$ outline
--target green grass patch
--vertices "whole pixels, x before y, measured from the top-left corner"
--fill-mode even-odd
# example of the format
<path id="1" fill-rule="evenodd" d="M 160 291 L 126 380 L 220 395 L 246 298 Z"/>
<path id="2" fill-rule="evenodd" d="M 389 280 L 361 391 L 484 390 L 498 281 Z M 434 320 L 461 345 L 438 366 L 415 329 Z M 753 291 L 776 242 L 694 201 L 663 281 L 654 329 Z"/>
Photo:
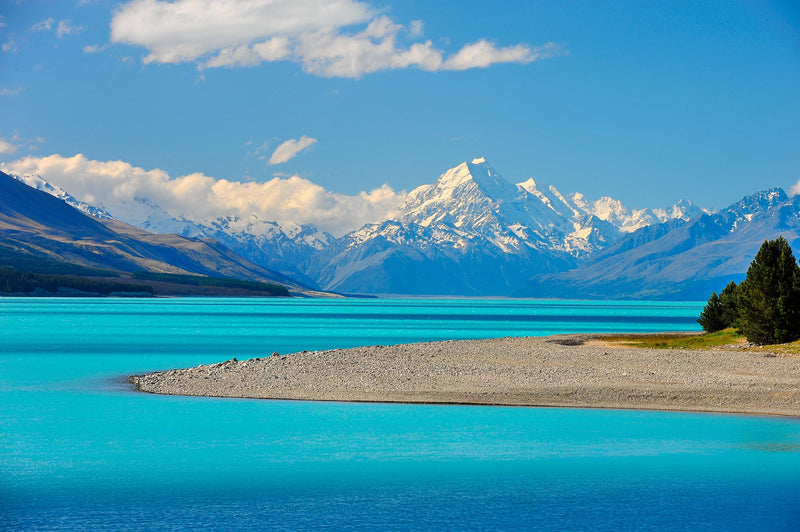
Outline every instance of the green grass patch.
<path id="1" fill-rule="evenodd" d="M 667 349 L 706 349 L 711 347 L 738 343 L 744 337 L 736 333 L 732 327 L 721 331 L 706 334 L 702 333 L 694 335 L 664 334 L 625 335 L 602 336 L 598 339 L 609 342 L 624 344 L 633 347 Z"/>

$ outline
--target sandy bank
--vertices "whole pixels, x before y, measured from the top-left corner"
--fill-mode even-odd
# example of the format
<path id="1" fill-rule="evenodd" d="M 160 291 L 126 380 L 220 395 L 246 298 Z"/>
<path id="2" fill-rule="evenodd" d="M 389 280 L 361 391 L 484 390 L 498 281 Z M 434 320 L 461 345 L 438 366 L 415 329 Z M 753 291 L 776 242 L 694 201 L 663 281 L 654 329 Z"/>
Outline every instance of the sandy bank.
<path id="1" fill-rule="evenodd" d="M 435 342 L 296 353 L 239 361 L 233 360 L 211 365 L 132 376 L 130 380 L 136 389 L 156 394 L 251 398 L 316 400 L 586 407 L 723 412 L 800 416 L 800 357 L 739 349 L 687 350 L 638 349 L 598 343 L 593 335 L 568 335 L 537 338 L 512 338 Z"/>

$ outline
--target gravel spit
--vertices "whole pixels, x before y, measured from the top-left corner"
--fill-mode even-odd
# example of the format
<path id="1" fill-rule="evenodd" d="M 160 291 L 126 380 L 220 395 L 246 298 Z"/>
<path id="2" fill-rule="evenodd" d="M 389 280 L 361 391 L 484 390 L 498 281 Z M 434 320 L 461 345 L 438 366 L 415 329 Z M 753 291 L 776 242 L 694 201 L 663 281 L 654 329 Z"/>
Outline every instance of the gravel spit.
<path id="1" fill-rule="evenodd" d="M 730 348 L 703 350 L 640 349 L 602 343 L 593 335 L 563 335 L 557 336 L 433 342 L 304 352 L 243 360 L 234 359 L 216 364 L 131 376 L 129 380 L 137 390 L 156 394 L 269 399 L 375 402 L 549 406 L 720 412 L 800 416 L 800 357 L 769 352 Z"/>

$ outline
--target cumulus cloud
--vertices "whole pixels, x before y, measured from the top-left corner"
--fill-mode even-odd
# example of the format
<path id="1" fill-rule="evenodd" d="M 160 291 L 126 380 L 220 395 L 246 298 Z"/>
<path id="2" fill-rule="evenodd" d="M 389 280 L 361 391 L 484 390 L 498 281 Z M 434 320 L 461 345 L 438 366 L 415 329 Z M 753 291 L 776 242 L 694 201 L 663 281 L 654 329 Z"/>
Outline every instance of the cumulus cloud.
<path id="1" fill-rule="evenodd" d="M 800 194 L 800 178 L 790 189 L 790 193 L 791 195 L 795 195 Z"/>
<path id="2" fill-rule="evenodd" d="M 317 139 L 305 136 L 302 136 L 299 140 L 291 139 L 284 142 L 274 151 L 269 160 L 269 164 L 274 165 L 287 162 L 296 156 L 301 151 L 307 148 L 317 142 Z"/>
<path id="3" fill-rule="evenodd" d="M 264 183 L 234 181 L 214 178 L 200 173 L 172 177 L 160 169 L 146 170 L 122 161 L 96 161 L 79 154 L 72 157 L 53 155 L 45 157 L 26 157 L 0 165 L 3 171 L 20 175 L 37 174 L 63 188 L 78 199 L 100 205 L 113 215 L 117 212 L 124 212 L 124 202 L 130 202 L 140 198 L 151 198 L 174 217 L 182 216 L 192 221 L 234 215 L 247 219 L 253 214 L 264 220 L 286 223 L 311 224 L 338 236 L 363 225 L 393 217 L 405 194 L 399 193 L 387 185 L 352 196 L 332 192 L 306 179 L 296 176 L 285 178 L 274 178 Z"/>
<path id="4" fill-rule="evenodd" d="M 442 64 L 442 52 L 433 48 L 431 41 L 416 43 L 406 49 L 398 48 L 396 43 L 398 34 L 405 29 L 402 25 L 395 24 L 385 15 L 372 20 L 365 30 L 355 35 L 343 35 L 332 29 L 328 29 L 300 36 L 295 47 L 295 53 L 305 72 L 326 77 L 341 77 L 358 78 L 364 74 L 389 69 L 415 67 L 430 71 L 436 71 Z"/>
<path id="5" fill-rule="evenodd" d="M 217 55 L 202 63 L 200 68 L 228 67 L 241 66 L 252 66 L 257 65 L 263 62 L 271 62 L 285 59 L 291 54 L 289 38 L 283 36 L 277 36 L 265 41 L 251 45 L 242 45 L 235 47 L 221 49 Z"/>
<path id="6" fill-rule="evenodd" d="M 143 59 L 147 62 L 175 63 L 194 60 L 210 53 L 233 48 L 276 36 L 294 36 L 328 27 L 341 27 L 365 21 L 372 15 L 372 10 L 366 4 L 351 0 L 179 0 L 172 2 L 153 0 L 135 0 L 120 7 L 115 13 L 111 23 L 111 42 L 141 45 L 151 52 Z"/>
<path id="7" fill-rule="evenodd" d="M 143 62 L 174 63 L 196 61 L 200 69 L 220 67 L 251 67 L 265 62 L 292 61 L 300 64 L 305 72 L 318 76 L 356 78 L 372 72 L 413 67 L 428 71 L 484 68 L 496 63 L 526 63 L 554 56 L 558 47 L 553 43 L 533 48 L 523 43 L 503 48 L 482 39 L 468 44 L 448 57 L 429 41 L 408 43 L 423 34 L 423 21 L 414 20 L 406 27 L 375 11 L 365 3 L 354 0 L 177 0 L 173 2 L 158 0 L 135 0 L 121 6 L 114 14 L 111 25 L 111 42 L 141 46 L 148 50 Z M 367 23 L 367 27 L 360 31 L 344 31 L 349 27 Z"/>

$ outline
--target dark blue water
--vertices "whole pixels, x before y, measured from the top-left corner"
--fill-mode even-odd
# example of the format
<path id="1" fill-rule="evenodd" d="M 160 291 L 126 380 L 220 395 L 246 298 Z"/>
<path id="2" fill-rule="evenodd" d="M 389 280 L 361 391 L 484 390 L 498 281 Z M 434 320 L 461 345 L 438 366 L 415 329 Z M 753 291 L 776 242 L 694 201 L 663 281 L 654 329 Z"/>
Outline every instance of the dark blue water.
<path id="1" fill-rule="evenodd" d="M 151 396 L 132 392 L 120 377 L 143 371 L 311 349 L 442 339 L 529 335 L 584 331 L 656 331 L 693 328 L 702 304 L 479 300 L 367 301 L 184 299 L 146 300 L 57 300 L 1 299 L 0 304 L 0 529 L 117 529 L 192 530 L 203 529 L 542 529 L 645 530 L 649 529 L 800 530 L 800 420 L 720 415 L 596 410 L 287 402 Z"/>

